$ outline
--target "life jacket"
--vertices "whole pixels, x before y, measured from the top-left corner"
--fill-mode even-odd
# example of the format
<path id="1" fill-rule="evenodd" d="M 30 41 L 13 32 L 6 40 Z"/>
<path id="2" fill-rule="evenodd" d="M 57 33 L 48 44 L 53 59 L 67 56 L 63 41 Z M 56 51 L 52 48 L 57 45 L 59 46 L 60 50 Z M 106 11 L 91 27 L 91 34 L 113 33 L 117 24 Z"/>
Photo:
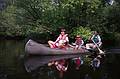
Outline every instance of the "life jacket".
<path id="1" fill-rule="evenodd" d="M 97 43 L 99 42 L 98 34 L 97 36 L 96 34 L 93 38 L 94 42 Z"/>
<path id="2" fill-rule="evenodd" d="M 78 40 L 75 41 L 76 45 L 81 45 L 82 43 L 82 39 Z"/>
<path id="3" fill-rule="evenodd" d="M 60 33 L 60 37 L 59 41 L 62 40 L 68 41 L 66 40 L 67 34 L 63 35 L 63 37 Z"/>
<path id="4" fill-rule="evenodd" d="M 62 45 L 64 44 L 68 41 L 66 40 L 67 34 L 63 35 L 63 37 L 60 33 L 58 43 L 60 45 Z"/>

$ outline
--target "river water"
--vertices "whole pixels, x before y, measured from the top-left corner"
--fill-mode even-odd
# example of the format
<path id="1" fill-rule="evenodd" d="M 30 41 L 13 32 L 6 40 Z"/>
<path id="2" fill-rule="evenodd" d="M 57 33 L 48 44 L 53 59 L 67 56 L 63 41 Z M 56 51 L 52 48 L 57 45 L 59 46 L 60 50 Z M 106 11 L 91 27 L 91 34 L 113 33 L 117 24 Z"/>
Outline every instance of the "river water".
<path id="1" fill-rule="evenodd" d="M 58 71 L 48 67 L 46 65 L 41 67 L 35 71 L 27 73 L 24 66 L 24 60 L 23 58 L 25 53 L 24 50 L 25 41 L 11 40 L 0 40 L 0 79 L 59 79 L 57 72 L 59 72 Z M 79 70 L 75 70 L 73 66 L 71 65 L 68 70 L 68 71 L 65 72 L 63 79 L 119 79 L 120 67 L 119 69 L 120 65 L 119 59 L 120 61 L 120 55 L 118 54 L 107 54 L 102 63 L 100 68 L 99 69 L 94 71 L 94 70 L 90 68 L 90 63 L 89 59 L 83 59 L 85 60 L 85 64 L 82 65 Z"/>

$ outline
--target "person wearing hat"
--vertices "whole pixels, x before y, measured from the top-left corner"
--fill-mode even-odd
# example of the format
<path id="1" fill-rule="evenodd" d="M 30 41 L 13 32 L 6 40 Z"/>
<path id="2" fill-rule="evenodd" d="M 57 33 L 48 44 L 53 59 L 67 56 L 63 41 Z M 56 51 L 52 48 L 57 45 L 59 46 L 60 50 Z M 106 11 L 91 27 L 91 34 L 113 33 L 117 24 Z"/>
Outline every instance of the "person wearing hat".
<path id="1" fill-rule="evenodd" d="M 84 43 L 84 41 L 83 41 L 81 36 L 80 35 L 76 35 L 75 40 L 74 46 L 75 44 L 74 50 L 77 50 L 82 48 Z M 79 70 L 80 65 L 84 62 L 81 60 L 81 57 L 76 57 L 78 58 L 73 58 L 73 59 L 75 63 L 76 70 Z"/>
<path id="2" fill-rule="evenodd" d="M 82 48 L 82 47 L 84 43 L 84 41 L 83 41 L 81 36 L 80 35 L 76 35 L 75 40 L 76 38 L 75 45 L 75 50 Z"/>
<path id="3" fill-rule="evenodd" d="M 63 48 L 67 45 L 69 41 L 68 36 L 69 35 L 65 33 L 65 29 L 61 29 L 61 33 L 58 37 L 55 42 L 51 41 L 48 41 L 48 43 L 51 49 L 52 48 Z"/>

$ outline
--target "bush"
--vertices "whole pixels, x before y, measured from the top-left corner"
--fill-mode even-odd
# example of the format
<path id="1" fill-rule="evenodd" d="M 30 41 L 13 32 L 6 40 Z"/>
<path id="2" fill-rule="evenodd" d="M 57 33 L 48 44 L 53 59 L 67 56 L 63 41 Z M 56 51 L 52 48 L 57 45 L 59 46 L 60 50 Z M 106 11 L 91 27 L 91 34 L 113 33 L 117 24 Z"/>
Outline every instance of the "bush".
<path id="1" fill-rule="evenodd" d="M 86 27 L 78 26 L 80 27 L 76 27 L 72 29 L 71 34 L 70 33 L 71 38 L 73 38 L 77 35 L 79 35 L 84 39 L 82 40 L 87 41 L 90 37 L 92 34 L 92 32 L 90 28 Z"/>

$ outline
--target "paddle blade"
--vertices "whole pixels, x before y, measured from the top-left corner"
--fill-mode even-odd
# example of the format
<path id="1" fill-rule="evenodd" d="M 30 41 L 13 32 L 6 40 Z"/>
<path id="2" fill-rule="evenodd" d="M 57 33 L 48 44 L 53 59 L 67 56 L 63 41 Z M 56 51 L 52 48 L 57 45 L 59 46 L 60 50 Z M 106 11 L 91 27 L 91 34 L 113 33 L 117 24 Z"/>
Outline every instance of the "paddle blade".
<path id="1" fill-rule="evenodd" d="M 103 51 L 99 49 L 100 54 L 104 54 L 104 52 Z"/>

